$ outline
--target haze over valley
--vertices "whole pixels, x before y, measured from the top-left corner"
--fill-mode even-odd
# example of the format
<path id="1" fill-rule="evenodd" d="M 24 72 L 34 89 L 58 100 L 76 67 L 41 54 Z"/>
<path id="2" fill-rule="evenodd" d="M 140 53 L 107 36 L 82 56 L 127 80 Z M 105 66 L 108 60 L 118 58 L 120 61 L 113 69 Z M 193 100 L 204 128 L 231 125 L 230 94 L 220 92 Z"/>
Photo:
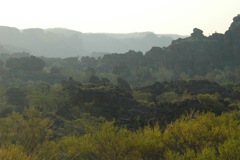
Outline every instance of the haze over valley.
<path id="1" fill-rule="evenodd" d="M 29 53 L 36 56 L 55 57 L 90 56 L 96 56 L 94 57 L 102 56 L 107 53 L 124 53 L 130 50 L 140 51 L 144 53 L 150 49 L 153 46 L 165 47 L 171 44 L 172 40 L 185 36 L 176 35 L 172 34 L 155 34 L 151 32 L 133 33 L 125 34 L 103 33 L 84 33 L 72 30 L 58 28 L 50 29 L 45 30 L 37 28 L 21 30 L 12 27 L 0 26 L 0 53 L 28 52 Z"/>
<path id="2" fill-rule="evenodd" d="M 40 1 L 26 0 L 17 1 L 13 0 L 1 1 L 0 20 L 0 159 L 9 160 L 240 160 L 240 154 L 240 13 L 240 0 L 194 0 L 151 0 L 145 1 L 133 0 L 129 1 L 95 0 L 82 1 L 78 0 L 44 0 Z"/>

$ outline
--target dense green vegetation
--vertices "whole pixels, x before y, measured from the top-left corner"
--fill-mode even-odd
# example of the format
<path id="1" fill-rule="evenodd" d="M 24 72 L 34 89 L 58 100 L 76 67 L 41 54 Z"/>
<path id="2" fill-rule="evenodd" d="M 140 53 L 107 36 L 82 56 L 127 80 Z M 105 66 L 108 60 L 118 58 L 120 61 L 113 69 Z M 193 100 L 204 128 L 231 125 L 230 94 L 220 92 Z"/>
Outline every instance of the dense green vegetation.
<path id="1" fill-rule="evenodd" d="M 162 48 L 154 47 L 145 54 L 140 52 L 130 51 L 124 54 L 109 54 L 97 59 L 92 57 L 79 57 L 57 58 L 36 57 L 26 53 L 0 54 L 0 159 L 48 159 L 111 160 L 127 160 L 190 159 L 202 160 L 209 159 L 240 159 L 240 153 L 240 95 L 239 70 L 240 50 L 239 46 L 240 16 L 236 16 L 226 34 L 214 34 L 206 38 L 199 29 L 195 29 L 190 37 L 173 41 L 169 47 Z"/>
<path id="2" fill-rule="evenodd" d="M 104 160 L 109 159 L 171 159 L 225 159 L 239 159 L 240 131 L 239 123 L 240 123 L 239 112 L 225 113 L 218 117 L 212 113 L 200 114 L 190 114 L 179 119 L 175 122 L 170 124 L 163 130 L 157 123 L 153 126 L 148 125 L 143 128 L 133 131 L 123 127 L 115 126 L 113 122 L 107 122 L 100 118 L 96 118 L 86 115 L 75 120 L 56 123 L 56 119 L 33 108 L 30 108 L 21 114 L 17 113 L 13 113 L 7 117 L 0 119 L 1 127 L 1 143 L 0 156 L 4 159 L 95 159 L 100 159 Z"/>

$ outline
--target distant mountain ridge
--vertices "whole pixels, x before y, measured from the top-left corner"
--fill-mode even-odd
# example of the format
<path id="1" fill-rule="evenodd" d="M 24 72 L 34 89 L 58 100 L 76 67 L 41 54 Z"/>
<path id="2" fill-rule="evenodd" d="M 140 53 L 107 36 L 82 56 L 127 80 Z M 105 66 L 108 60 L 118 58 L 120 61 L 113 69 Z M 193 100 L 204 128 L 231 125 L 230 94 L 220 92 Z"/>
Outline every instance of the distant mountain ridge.
<path id="1" fill-rule="evenodd" d="M 240 57 L 240 15 L 234 17 L 232 22 L 228 30 L 224 34 L 218 33 L 214 33 L 209 36 L 204 36 L 202 29 L 194 28 L 190 37 L 182 38 L 178 38 L 177 40 L 173 40 L 171 44 L 167 47 L 152 47 L 149 51 L 144 54 L 140 52 L 132 51 L 127 52 L 124 54 L 108 54 L 103 56 L 103 58 L 95 60 L 95 66 L 92 59 L 87 58 L 81 59 L 85 63 L 89 66 L 97 71 L 107 70 L 107 68 L 109 73 L 115 69 L 113 68 L 121 69 L 119 70 L 128 76 L 122 77 L 130 81 L 131 72 L 132 72 L 136 69 L 142 68 L 143 69 L 149 68 L 157 70 L 160 68 L 168 69 L 174 75 L 178 78 L 181 77 L 182 73 L 191 77 L 198 75 L 203 75 L 220 70 L 231 70 L 233 76 L 226 76 L 230 80 L 240 82 L 238 75 L 240 75 L 240 70 L 235 69 L 239 67 Z M 146 77 L 151 77 L 152 70 L 142 70 L 146 73 Z"/>
<path id="2" fill-rule="evenodd" d="M 20 30 L 16 28 L 4 26 L 0 26 L 0 53 L 5 53 L 22 52 L 22 51 L 31 53 L 31 54 L 36 56 L 55 57 L 87 56 L 91 56 L 92 54 L 99 55 L 107 53 L 124 53 L 130 50 L 142 51 L 144 53 L 154 46 L 162 47 L 167 46 L 171 44 L 172 40 L 184 37 L 179 35 L 171 34 L 165 34 L 163 35 L 159 34 L 155 34 L 151 32 L 131 33 L 127 34 L 103 33 L 84 33 L 68 29 L 59 28 L 45 29 L 35 28 Z"/>

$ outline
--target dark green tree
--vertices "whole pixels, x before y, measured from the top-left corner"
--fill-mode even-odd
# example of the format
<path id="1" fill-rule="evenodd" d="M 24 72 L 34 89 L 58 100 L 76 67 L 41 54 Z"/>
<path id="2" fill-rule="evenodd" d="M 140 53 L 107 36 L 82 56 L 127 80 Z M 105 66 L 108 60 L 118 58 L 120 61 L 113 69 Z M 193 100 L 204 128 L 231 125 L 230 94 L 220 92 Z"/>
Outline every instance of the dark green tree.
<path id="1" fill-rule="evenodd" d="M 33 71 L 38 71 L 42 70 L 45 65 L 44 61 L 41 59 L 34 56 L 29 57 L 15 58 L 12 58 L 8 59 L 6 63 L 6 67 L 16 70 Z"/>
<path id="2" fill-rule="evenodd" d="M 130 86 L 127 81 L 126 81 L 123 79 L 119 77 L 117 79 L 117 86 L 121 88 L 126 90 L 127 91 L 132 92 L 132 90 Z"/>
<path id="3" fill-rule="evenodd" d="M 20 89 L 15 87 L 11 87 L 13 88 L 10 88 L 6 91 L 5 95 L 7 100 L 7 103 L 16 107 L 15 109 L 20 112 L 23 111 L 24 107 L 27 106 L 27 102 L 25 93 Z"/>

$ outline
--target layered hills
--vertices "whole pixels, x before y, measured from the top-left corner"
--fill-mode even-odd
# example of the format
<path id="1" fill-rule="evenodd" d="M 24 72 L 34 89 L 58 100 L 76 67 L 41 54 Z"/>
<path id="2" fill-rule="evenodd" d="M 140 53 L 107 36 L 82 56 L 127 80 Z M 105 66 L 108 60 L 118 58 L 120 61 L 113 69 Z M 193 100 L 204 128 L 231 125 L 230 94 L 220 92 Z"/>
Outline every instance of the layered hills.
<path id="1" fill-rule="evenodd" d="M 8 27 L 4 26 L 0 26 L 0 43 L 2 47 L 0 47 L 0 53 L 11 53 L 24 51 L 36 56 L 55 57 L 86 56 L 102 56 L 107 53 L 122 53 L 126 52 L 131 49 L 145 52 L 153 46 L 160 46 L 158 47 L 168 46 L 172 40 L 183 36 L 175 35 L 158 35 L 150 32 L 123 34 L 97 33 L 83 33 L 76 31 L 67 29 L 57 28 L 42 30 L 44 29 L 35 28 L 20 30 L 16 28 Z"/>
<path id="2" fill-rule="evenodd" d="M 154 70 L 159 70 L 160 68 L 164 68 L 170 70 L 174 74 L 176 79 L 179 79 L 179 75 L 183 73 L 191 76 L 198 75 L 205 75 L 210 72 L 217 69 L 222 70 L 231 68 L 233 72 L 233 69 L 239 66 L 240 56 L 240 17 L 239 15 L 234 18 L 232 23 L 229 28 L 224 34 L 218 33 L 214 33 L 208 37 L 204 35 L 202 29 L 194 28 L 190 36 L 185 38 L 181 38 L 172 41 L 171 45 L 167 47 L 153 47 L 148 51 L 144 54 L 141 52 L 137 52 L 132 50 L 124 54 L 110 54 L 104 55 L 101 59 L 89 61 L 87 57 L 82 58 L 82 61 L 88 65 L 99 70 L 117 70 L 118 73 L 124 73 L 126 77 L 130 77 L 130 75 L 126 75 L 131 73 L 134 69 L 146 67 L 145 71 L 148 75 L 148 79 L 153 69 Z M 151 68 L 151 70 L 146 68 Z"/>

